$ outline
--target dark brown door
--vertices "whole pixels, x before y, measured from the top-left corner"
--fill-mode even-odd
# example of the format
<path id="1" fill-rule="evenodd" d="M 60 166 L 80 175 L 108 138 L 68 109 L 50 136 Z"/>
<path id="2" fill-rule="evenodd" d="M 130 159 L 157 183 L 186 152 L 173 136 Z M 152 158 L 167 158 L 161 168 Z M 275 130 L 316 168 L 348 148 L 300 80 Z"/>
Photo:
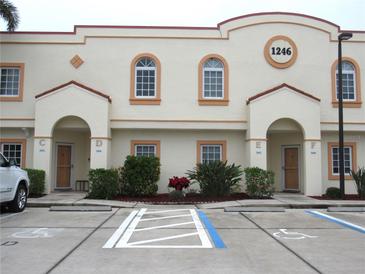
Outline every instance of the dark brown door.
<path id="1" fill-rule="evenodd" d="M 298 163 L 299 165 L 298 152 L 298 148 L 292 147 L 290 148 L 284 148 L 284 171 L 285 185 L 285 189 L 296 190 L 300 189 L 299 188 L 299 170 Z"/>
<path id="2" fill-rule="evenodd" d="M 70 187 L 71 164 L 71 146 L 69 145 L 58 145 L 57 160 L 57 182 L 56 186 L 61 188 Z"/>

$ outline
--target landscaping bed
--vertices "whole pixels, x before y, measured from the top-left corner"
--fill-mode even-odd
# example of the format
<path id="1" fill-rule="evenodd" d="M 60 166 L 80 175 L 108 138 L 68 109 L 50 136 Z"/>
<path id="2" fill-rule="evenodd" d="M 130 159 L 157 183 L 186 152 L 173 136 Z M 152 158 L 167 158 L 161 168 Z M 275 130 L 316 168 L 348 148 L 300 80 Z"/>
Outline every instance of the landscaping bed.
<path id="1" fill-rule="evenodd" d="M 168 192 L 162 194 L 158 194 L 151 196 L 147 196 L 133 197 L 120 195 L 115 197 L 114 200 L 122 201 L 127 202 L 138 202 L 156 204 L 185 204 L 206 203 L 217 202 L 232 201 L 236 200 L 251 199 L 246 193 L 234 193 L 228 196 L 212 197 L 205 196 L 201 194 L 197 193 L 189 193 L 184 197 L 180 199 L 172 199 Z"/>
<path id="2" fill-rule="evenodd" d="M 360 199 L 360 197 L 358 195 L 354 194 L 347 194 L 346 196 L 345 194 L 345 198 L 344 200 L 357 200 L 364 201 L 365 199 Z M 308 197 L 314 198 L 320 200 L 342 200 L 342 199 L 328 197 L 327 195 L 323 195 L 321 196 L 310 196 Z"/>

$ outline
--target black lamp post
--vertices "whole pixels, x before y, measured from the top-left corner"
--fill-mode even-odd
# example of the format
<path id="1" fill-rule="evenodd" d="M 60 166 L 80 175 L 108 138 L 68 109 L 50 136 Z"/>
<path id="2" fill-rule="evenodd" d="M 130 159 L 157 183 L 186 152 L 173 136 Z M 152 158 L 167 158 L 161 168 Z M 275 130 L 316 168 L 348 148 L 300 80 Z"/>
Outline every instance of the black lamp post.
<path id="1" fill-rule="evenodd" d="M 348 40 L 352 37 L 352 33 L 344 32 L 339 35 L 338 38 L 338 86 L 337 84 L 338 92 L 338 96 L 339 130 L 339 162 L 340 184 L 340 188 L 341 198 L 344 199 L 345 197 L 345 180 L 344 159 L 344 154 L 343 152 L 344 148 L 344 144 L 343 121 L 343 95 L 342 72 L 342 40 Z"/>

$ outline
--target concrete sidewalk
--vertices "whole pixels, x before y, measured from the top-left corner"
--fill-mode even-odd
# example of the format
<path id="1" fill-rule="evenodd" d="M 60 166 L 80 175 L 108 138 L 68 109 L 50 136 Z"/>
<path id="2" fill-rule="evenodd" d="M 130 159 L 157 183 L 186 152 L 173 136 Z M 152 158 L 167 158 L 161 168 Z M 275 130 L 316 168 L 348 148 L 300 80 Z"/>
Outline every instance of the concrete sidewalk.
<path id="1" fill-rule="evenodd" d="M 203 203 L 189 205 L 202 209 L 219 209 L 227 207 L 273 207 L 296 208 L 317 208 L 340 207 L 365 207 L 365 201 L 350 200 L 319 200 L 299 194 L 287 193 L 275 193 L 273 199 L 267 200 L 255 199 L 231 201 L 212 203 Z M 109 200 L 103 200 L 85 199 L 87 192 L 54 192 L 40 198 L 28 198 L 28 207 L 39 207 L 62 206 L 109 206 L 117 208 L 162 207 L 166 206 L 171 207 L 186 207 L 186 204 L 161 204 L 157 205 L 135 202 L 128 202 Z"/>

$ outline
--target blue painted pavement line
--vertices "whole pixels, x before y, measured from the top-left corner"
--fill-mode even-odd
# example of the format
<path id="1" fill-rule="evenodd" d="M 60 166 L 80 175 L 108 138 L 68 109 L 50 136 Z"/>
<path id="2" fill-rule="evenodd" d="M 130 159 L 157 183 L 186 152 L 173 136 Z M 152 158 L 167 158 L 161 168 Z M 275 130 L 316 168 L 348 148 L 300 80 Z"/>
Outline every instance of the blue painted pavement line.
<path id="1" fill-rule="evenodd" d="M 213 242 L 216 248 L 226 248 L 226 246 L 214 227 L 211 223 L 208 218 L 202 211 L 198 210 L 198 214 L 201 220 L 208 231 Z"/>
<path id="2" fill-rule="evenodd" d="M 365 234 L 365 228 L 351 223 L 325 214 L 317 211 L 306 210 L 305 212 L 319 218 L 327 220 L 338 224 L 351 229 Z"/>

